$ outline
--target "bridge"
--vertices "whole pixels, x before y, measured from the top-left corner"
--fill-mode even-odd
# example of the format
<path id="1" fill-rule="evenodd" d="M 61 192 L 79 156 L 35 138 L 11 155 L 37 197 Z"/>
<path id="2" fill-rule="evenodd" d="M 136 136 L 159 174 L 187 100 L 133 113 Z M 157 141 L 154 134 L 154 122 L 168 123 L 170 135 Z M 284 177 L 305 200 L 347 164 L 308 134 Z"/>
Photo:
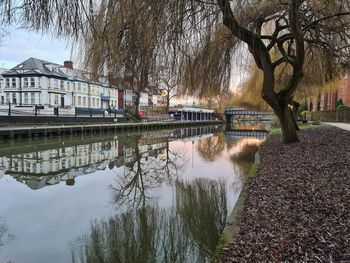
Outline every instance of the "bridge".
<path id="1" fill-rule="evenodd" d="M 233 116 L 260 116 L 271 117 L 275 115 L 273 112 L 260 111 L 250 110 L 243 108 L 226 108 L 225 111 L 226 120 L 227 122 L 231 122 Z"/>

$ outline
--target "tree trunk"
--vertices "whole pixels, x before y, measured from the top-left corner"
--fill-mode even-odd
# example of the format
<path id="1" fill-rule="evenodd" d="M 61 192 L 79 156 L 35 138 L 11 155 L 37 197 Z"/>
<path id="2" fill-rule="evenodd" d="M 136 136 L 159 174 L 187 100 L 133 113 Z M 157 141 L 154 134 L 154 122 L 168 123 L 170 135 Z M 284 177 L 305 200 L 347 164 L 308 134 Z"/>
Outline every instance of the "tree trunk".
<path id="1" fill-rule="evenodd" d="M 139 112 L 140 96 L 140 92 L 136 92 L 135 104 L 134 102 L 136 116 L 139 120 L 140 119 Z"/>
<path id="2" fill-rule="evenodd" d="M 298 116 L 298 110 L 300 106 L 300 104 L 296 101 L 294 101 L 292 102 L 293 106 L 293 118 L 296 128 L 296 130 L 300 130 L 300 129 L 297 122 Z"/>
<path id="3" fill-rule="evenodd" d="M 171 96 L 167 95 L 166 108 L 166 114 L 169 114 L 170 101 L 170 97 Z"/>
<path id="4" fill-rule="evenodd" d="M 285 104 L 281 105 L 280 109 L 274 111 L 279 119 L 282 132 L 283 140 L 284 143 L 291 143 L 298 142 L 299 140 L 297 136 L 296 122 L 295 121 L 294 115 L 290 108 L 289 109 L 288 104 Z"/>

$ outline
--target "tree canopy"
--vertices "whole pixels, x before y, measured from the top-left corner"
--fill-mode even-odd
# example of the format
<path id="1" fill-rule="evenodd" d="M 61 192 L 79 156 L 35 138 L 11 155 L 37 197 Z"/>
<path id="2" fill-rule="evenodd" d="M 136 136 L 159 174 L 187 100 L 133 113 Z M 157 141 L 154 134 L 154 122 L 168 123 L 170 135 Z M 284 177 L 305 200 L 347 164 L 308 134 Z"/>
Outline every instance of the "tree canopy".
<path id="1" fill-rule="evenodd" d="M 134 0 L 103 0 L 99 1 L 87 0 L 68 1 L 50 0 L 31 1 L 27 0 L 19 1 L 4 0 L 0 2 L 5 22 L 17 18 L 29 27 L 38 30 L 47 30 L 52 28 L 57 35 L 64 36 L 73 35 L 82 40 L 86 62 L 96 74 L 113 74 L 131 79 L 131 85 L 139 91 L 156 82 L 159 65 L 164 66 L 164 61 L 176 78 L 181 87 L 192 95 L 202 96 L 213 90 L 221 91 L 229 88 L 230 70 L 234 54 L 237 60 L 237 47 L 243 44 L 247 46 L 257 67 L 262 71 L 261 95 L 275 112 L 280 121 L 285 142 L 294 142 L 298 140 L 296 133 L 297 126 L 289 107 L 306 70 L 316 71 L 309 65 L 316 65 L 323 68 L 321 79 L 331 80 L 340 72 L 338 68 L 348 68 L 349 54 L 350 0 L 255 0 L 217 0 L 213 1 L 201 0 Z M 276 84 L 279 67 L 288 68 L 282 87 Z"/>

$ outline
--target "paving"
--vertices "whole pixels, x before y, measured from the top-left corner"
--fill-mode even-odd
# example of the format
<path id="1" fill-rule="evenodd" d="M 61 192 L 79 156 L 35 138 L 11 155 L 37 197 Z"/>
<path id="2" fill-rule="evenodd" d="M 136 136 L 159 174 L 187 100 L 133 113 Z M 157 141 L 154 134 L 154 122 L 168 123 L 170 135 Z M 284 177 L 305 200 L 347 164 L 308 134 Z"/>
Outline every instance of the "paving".
<path id="1" fill-rule="evenodd" d="M 324 124 L 340 128 L 345 130 L 350 131 L 350 123 L 342 123 L 326 122 L 322 122 L 322 124 Z"/>

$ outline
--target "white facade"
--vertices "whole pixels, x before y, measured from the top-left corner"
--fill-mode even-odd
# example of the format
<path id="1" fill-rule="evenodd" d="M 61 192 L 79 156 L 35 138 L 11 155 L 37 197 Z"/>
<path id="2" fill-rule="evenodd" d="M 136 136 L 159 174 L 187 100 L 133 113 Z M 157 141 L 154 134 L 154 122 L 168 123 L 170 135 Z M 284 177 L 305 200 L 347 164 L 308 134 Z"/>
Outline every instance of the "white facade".
<path id="1" fill-rule="evenodd" d="M 3 77 L 2 83 L 4 95 L 4 103 L 9 103 L 24 106 L 45 105 L 65 108 L 66 107 L 101 108 L 107 108 L 111 106 L 118 109 L 118 92 L 117 88 L 109 86 L 109 83 L 100 83 L 92 81 L 85 76 L 89 75 L 77 69 L 72 69 L 41 60 L 31 58 L 5 73 Z"/>
<path id="2" fill-rule="evenodd" d="M 127 106 L 132 106 L 133 104 L 133 91 L 129 89 L 125 89 L 124 92 L 124 105 Z"/>
<path id="3" fill-rule="evenodd" d="M 148 93 L 142 92 L 140 92 L 140 98 L 139 105 L 142 106 L 149 106 L 149 97 Z"/>
<path id="4" fill-rule="evenodd" d="M 4 104 L 5 100 L 5 95 L 3 91 L 4 87 L 3 77 L 2 74 L 8 70 L 1 68 L 0 69 L 0 104 Z"/>

